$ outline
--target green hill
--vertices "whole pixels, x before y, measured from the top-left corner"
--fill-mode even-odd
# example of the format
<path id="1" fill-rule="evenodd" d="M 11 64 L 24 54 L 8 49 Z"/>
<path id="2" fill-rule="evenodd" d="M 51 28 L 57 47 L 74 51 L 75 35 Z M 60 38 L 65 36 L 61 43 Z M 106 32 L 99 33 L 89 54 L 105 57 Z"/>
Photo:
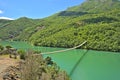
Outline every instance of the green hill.
<path id="1" fill-rule="evenodd" d="M 120 1 L 118 0 L 86 0 L 84 3 L 78 6 L 75 6 L 67 9 L 67 11 L 72 11 L 83 12 L 96 13 L 105 12 L 115 9 L 120 9 Z"/>
<path id="2" fill-rule="evenodd" d="M 1 20 L 0 23 L 0 30 L 1 28 L 0 35 L 0 39 L 4 40 L 14 38 L 14 39 L 18 36 L 27 28 L 35 26 L 37 21 L 35 20 L 24 17 L 20 18 L 16 20 Z"/>
<path id="3" fill-rule="evenodd" d="M 120 7 L 120 1 L 118 0 L 86 0 L 85 2 L 80 5 L 69 8 L 67 10 L 63 11 L 60 12 L 49 17 L 42 19 L 35 20 L 26 18 L 22 18 L 4 24 L 10 24 L 5 27 L 1 27 L 0 38 L 3 39 L 10 39 L 10 35 L 14 35 L 14 37 L 12 37 L 12 39 L 17 40 L 26 40 L 30 42 L 32 44 L 38 46 L 60 47 L 72 47 L 80 44 L 84 41 L 87 41 L 87 44 L 83 46 L 82 47 L 82 48 L 99 50 L 114 51 L 120 51 Z M 2 33 L 6 33 L 3 35 L 1 35 Z"/>
<path id="4" fill-rule="evenodd" d="M 6 26 L 7 24 L 8 23 L 12 21 L 13 20 L 8 20 L 0 19 L 0 27 Z"/>

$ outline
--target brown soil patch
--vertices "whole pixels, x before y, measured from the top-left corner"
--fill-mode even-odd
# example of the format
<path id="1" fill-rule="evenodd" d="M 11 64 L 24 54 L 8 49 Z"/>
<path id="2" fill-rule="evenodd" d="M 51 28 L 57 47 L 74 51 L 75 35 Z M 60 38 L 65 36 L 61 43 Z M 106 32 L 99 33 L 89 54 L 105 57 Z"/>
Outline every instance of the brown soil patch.
<path id="1" fill-rule="evenodd" d="M 10 56 L 6 55 L 1 56 L 0 54 L 0 80 L 4 80 L 2 78 L 4 70 L 10 66 L 12 66 L 17 65 L 15 64 L 19 61 L 18 60 L 9 58 L 9 57 Z"/>

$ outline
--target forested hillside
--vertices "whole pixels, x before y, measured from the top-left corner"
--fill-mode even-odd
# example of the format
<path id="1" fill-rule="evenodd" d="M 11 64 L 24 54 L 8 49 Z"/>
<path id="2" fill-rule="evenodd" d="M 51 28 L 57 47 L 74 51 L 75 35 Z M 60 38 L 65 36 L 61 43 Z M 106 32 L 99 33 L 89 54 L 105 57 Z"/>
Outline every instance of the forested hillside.
<path id="1" fill-rule="evenodd" d="M 22 34 L 25 29 L 28 28 L 35 27 L 37 24 L 39 20 L 36 20 L 25 17 L 21 17 L 21 18 L 14 20 L 7 20 L 1 19 L 0 22 L 0 31 L 1 29 L 0 34 L 0 39 L 4 40 L 13 39 L 17 39 L 15 38 L 19 39 L 17 37 L 21 35 L 19 34 Z"/>
<path id="2" fill-rule="evenodd" d="M 99 50 L 114 51 L 120 51 L 120 6 L 120 1 L 118 0 L 86 0 L 83 4 L 69 8 L 66 10 L 55 14 L 49 17 L 42 19 L 35 20 L 26 18 L 16 20 L 4 23 L 8 25 L 2 27 L 0 26 L 0 27 L 2 31 L 0 31 L 0 39 L 5 39 L 22 40 L 26 40 L 35 45 L 36 46 L 41 46 L 60 47 L 72 47 L 80 44 L 84 41 L 87 41 L 87 44 L 83 46 L 82 47 L 82 48 Z M 11 35 L 15 37 L 13 37 L 11 39 Z M 0 23 L 0 24 L 4 25 L 1 22 Z M 5 33 L 4 35 L 2 34 Z"/>

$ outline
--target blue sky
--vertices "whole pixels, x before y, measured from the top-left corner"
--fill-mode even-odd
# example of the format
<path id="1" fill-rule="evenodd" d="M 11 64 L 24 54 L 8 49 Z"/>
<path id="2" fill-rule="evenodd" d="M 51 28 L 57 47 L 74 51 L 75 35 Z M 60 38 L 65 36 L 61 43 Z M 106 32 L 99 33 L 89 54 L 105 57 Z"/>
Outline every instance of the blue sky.
<path id="1" fill-rule="evenodd" d="M 68 8 L 69 7 L 81 4 L 84 0 L 0 0 L 0 17 L 3 18 L 7 17 L 10 18 L 16 19 L 20 17 L 27 17 L 36 19 L 37 18 L 43 18 L 49 16 L 53 14 L 64 10 Z"/>

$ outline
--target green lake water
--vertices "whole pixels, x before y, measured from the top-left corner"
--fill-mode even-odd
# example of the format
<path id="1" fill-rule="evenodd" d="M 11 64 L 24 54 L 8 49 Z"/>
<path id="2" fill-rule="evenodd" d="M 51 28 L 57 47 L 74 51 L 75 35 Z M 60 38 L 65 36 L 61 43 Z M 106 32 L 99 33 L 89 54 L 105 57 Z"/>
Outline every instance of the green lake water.
<path id="1" fill-rule="evenodd" d="M 51 56 L 54 61 L 60 66 L 60 68 L 64 69 L 70 76 L 72 80 L 120 80 L 120 52 L 116 53 L 117 52 L 109 52 L 101 51 L 85 50 L 76 49 L 74 50 L 63 52 L 56 53 L 54 54 L 44 55 L 44 57 L 49 56 Z M 57 48 L 41 47 L 35 47 L 30 45 L 30 44 L 23 42 L 15 42 L 1 41 L 0 44 L 5 45 L 12 45 L 12 47 L 14 47 L 18 49 L 22 49 L 27 50 L 29 49 L 38 50 L 44 53 L 47 52 L 59 50 L 62 50 L 66 48 Z"/>

